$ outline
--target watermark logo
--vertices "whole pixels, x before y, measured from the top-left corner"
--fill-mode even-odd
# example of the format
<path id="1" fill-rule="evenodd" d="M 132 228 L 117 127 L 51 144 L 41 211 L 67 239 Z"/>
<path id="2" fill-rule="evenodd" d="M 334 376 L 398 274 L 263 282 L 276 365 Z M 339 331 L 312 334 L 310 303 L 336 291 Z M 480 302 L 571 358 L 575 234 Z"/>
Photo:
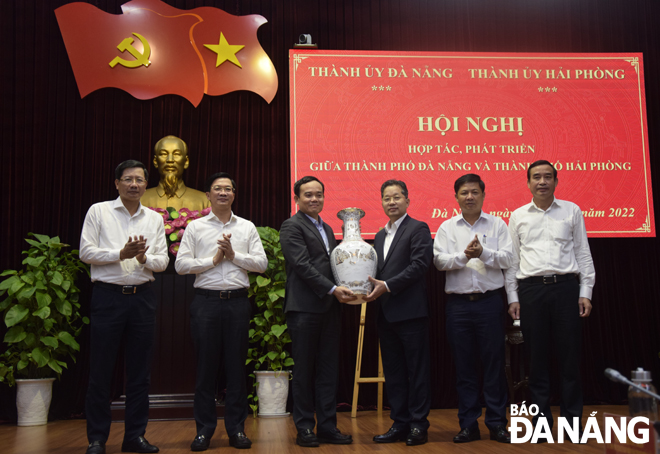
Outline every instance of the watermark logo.
<path id="1" fill-rule="evenodd" d="M 634 444 L 644 444 L 650 441 L 650 432 L 649 419 L 645 417 L 632 417 L 634 418 L 608 416 L 604 416 L 604 431 L 600 426 L 596 417 L 597 412 L 593 411 L 586 421 L 584 430 L 580 433 L 579 417 L 572 418 L 558 417 L 557 443 L 563 443 L 567 441 L 574 443 L 585 443 L 589 440 L 594 440 L 598 443 L 610 443 L 614 440 L 618 440 L 618 443 L 625 444 L 628 438 Z M 539 408 L 535 403 L 527 407 L 523 401 L 521 405 L 511 405 L 511 422 L 510 427 L 511 443 L 520 443 L 545 441 L 549 443 L 555 443 L 551 428 L 543 414 L 539 412 Z M 538 416 L 535 427 L 526 416 Z"/>

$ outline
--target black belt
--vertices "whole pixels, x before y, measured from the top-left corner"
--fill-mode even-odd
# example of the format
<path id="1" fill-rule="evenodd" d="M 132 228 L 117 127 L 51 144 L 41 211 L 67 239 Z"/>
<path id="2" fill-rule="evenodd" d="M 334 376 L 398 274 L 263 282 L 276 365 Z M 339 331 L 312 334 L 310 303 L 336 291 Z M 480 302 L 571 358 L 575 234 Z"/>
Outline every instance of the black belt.
<path id="1" fill-rule="evenodd" d="M 483 293 L 456 294 L 451 295 L 470 301 L 476 301 L 493 296 L 499 293 L 500 289 L 495 290 L 490 290 Z"/>
<path id="2" fill-rule="evenodd" d="M 239 298 L 248 296 L 248 289 L 222 290 L 216 290 L 196 289 L 195 293 L 199 295 L 203 295 L 209 297 L 214 297 L 222 299 L 228 299 Z"/>
<path id="3" fill-rule="evenodd" d="M 108 283 L 100 281 L 95 281 L 94 285 L 124 294 L 128 295 L 135 294 L 147 289 L 151 286 L 151 281 L 140 285 L 120 285 Z"/>
<path id="4" fill-rule="evenodd" d="M 531 284 L 544 284 L 546 285 L 551 284 L 555 284 L 561 282 L 577 279 L 577 274 L 569 273 L 571 274 L 557 275 L 536 276 L 518 280 L 520 283 Z"/>

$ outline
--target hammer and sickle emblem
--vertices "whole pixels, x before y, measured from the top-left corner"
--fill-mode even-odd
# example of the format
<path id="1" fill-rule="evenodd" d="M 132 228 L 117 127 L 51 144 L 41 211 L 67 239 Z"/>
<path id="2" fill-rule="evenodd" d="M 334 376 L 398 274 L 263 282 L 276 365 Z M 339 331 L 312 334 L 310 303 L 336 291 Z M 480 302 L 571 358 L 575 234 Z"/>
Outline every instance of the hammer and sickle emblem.
<path id="1" fill-rule="evenodd" d="M 131 33 L 140 40 L 143 46 L 143 51 L 141 54 L 133 45 L 134 39 L 130 37 L 124 39 L 117 47 L 122 52 L 127 51 L 136 59 L 132 61 L 125 60 L 119 57 L 115 57 L 109 64 L 113 69 L 118 64 L 128 68 L 136 68 L 142 66 L 148 67 L 151 63 L 149 59 L 151 51 L 150 47 L 146 39 L 138 33 Z"/>

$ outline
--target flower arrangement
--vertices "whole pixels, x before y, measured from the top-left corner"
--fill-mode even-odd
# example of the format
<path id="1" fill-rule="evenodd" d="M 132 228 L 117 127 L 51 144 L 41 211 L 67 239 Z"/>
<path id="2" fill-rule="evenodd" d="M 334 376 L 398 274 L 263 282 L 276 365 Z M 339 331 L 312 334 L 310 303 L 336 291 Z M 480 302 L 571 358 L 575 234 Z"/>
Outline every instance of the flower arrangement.
<path id="1" fill-rule="evenodd" d="M 178 212 L 175 208 L 169 207 L 165 209 L 148 207 L 161 215 L 163 219 L 168 247 L 171 254 L 175 256 L 177 255 L 181 239 L 188 224 L 194 220 L 207 215 L 211 212 L 211 206 L 202 210 L 190 210 L 186 208 L 181 208 Z"/>

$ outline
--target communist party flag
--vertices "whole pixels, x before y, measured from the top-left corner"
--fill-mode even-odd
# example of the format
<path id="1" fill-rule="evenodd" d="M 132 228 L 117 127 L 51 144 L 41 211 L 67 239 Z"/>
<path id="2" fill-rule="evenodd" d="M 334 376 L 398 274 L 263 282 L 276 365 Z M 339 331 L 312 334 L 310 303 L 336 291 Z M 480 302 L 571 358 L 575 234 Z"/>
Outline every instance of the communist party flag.
<path id="1" fill-rule="evenodd" d="M 167 94 L 176 94 L 184 97 L 197 107 L 204 94 L 218 95 L 237 90 L 255 91 L 270 103 L 277 92 L 277 77 L 272 63 L 259 44 L 256 36 L 257 28 L 267 21 L 259 15 L 234 16 L 215 8 L 205 7 L 182 11 L 157 0 L 134 0 L 122 5 L 123 15 L 108 14 L 87 3 L 73 3 L 60 7 L 55 11 L 81 96 L 104 87 L 115 87 L 126 91 L 138 99 L 148 99 Z"/>

